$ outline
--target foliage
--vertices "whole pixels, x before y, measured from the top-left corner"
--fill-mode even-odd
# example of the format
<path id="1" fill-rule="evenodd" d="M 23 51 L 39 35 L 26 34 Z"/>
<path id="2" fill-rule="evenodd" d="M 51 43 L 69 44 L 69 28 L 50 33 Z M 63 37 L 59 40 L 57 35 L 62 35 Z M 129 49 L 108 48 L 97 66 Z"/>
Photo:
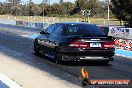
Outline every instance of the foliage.
<path id="1" fill-rule="evenodd" d="M 54 3 L 52 4 L 46 3 L 50 0 L 42 0 L 42 3 L 38 4 L 33 3 L 32 0 L 28 1 L 30 2 L 26 4 L 23 4 L 19 3 L 23 0 L 13 0 L 14 2 L 13 4 L 12 0 L 7 0 L 10 2 L 8 3 L 1 3 L 0 6 L 0 14 L 11 14 L 17 16 L 62 16 L 60 17 L 65 16 L 71 16 L 69 17 L 76 16 L 80 17 L 82 16 L 82 12 L 81 11 L 85 9 L 90 10 L 91 10 L 91 16 L 94 17 L 98 16 L 99 17 L 103 17 L 105 16 L 101 14 L 106 12 L 105 11 L 105 9 L 108 7 L 105 7 L 105 4 L 100 2 L 101 1 L 95 0 L 88 0 L 90 1 L 82 0 L 76 0 L 75 3 L 68 2 L 64 2 L 64 0 L 60 0 L 59 3 Z"/>
<path id="2" fill-rule="evenodd" d="M 28 6 L 27 5 L 28 11 L 30 16 L 35 16 L 40 15 L 40 14 L 42 11 L 40 7 L 39 5 L 38 7 L 38 5 L 31 2 Z"/>
<path id="3" fill-rule="evenodd" d="M 0 14 L 4 15 L 5 14 L 11 14 L 11 7 L 10 9 L 11 5 L 7 3 L 3 4 L 1 4 L 0 7 Z"/>
<path id="4" fill-rule="evenodd" d="M 132 6 L 132 0 L 112 0 L 112 4 L 111 8 L 114 15 L 115 13 L 116 18 L 120 20 L 128 22 L 130 27 L 132 27 L 132 8 L 131 10 Z"/>
<path id="5" fill-rule="evenodd" d="M 13 6 L 11 9 L 11 14 L 13 14 L 15 16 L 22 15 L 22 9 L 18 6 Z"/>

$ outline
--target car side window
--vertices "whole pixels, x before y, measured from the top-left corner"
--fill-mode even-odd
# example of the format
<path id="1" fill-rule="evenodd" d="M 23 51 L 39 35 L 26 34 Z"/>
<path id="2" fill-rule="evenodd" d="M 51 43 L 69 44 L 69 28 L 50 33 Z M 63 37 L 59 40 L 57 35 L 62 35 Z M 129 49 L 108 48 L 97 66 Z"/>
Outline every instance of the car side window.
<path id="1" fill-rule="evenodd" d="M 55 30 L 53 31 L 53 35 L 56 36 L 60 36 L 63 30 L 63 26 L 58 24 L 55 25 Z"/>
<path id="2" fill-rule="evenodd" d="M 79 32 L 79 27 L 75 26 L 68 26 L 67 29 L 68 29 L 68 33 L 71 34 L 78 34 Z"/>
<path id="3" fill-rule="evenodd" d="M 50 25 L 47 30 L 48 33 L 51 34 L 52 34 L 55 28 L 54 24 L 52 25 Z"/>

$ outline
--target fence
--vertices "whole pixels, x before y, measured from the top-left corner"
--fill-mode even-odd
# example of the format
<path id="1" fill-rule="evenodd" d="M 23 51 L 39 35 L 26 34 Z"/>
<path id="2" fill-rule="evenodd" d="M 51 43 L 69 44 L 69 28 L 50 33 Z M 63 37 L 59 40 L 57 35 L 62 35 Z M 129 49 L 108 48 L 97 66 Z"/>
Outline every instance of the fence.
<path id="1" fill-rule="evenodd" d="M 116 48 L 119 49 L 127 50 L 132 51 L 132 28 L 125 28 L 113 27 L 112 26 L 108 27 L 108 28 L 104 30 L 106 34 L 109 34 L 107 35 L 112 36 L 116 38 L 115 40 L 116 44 Z M 47 28 L 49 24 L 47 23 L 39 22 L 35 22 L 21 21 L 7 20 L 0 20 L 0 23 L 5 24 L 15 25 L 20 26 L 30 27 L 37 28 L 42 28 L 46 29 Z"/>

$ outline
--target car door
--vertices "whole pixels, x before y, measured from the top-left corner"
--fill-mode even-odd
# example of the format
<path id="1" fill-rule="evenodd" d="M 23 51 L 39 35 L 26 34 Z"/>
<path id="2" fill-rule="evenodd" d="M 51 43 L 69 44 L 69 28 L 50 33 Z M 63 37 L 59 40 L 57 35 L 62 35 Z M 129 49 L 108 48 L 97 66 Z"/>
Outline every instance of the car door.
<path id="1" fill-rule="evenodd" d="M 49 36 L 50 44 L 49 43 L 50 48 L 49 48 L 51 53 L 54 54 L 55 48 L 57 45 L 58 47 L 62 37 L 61 35 L 63 30 L 63 26 L 59 24 L 55 24 L 54 27 L 54 29 L 51 35 Z"/>
<path id="2" fill-rule="evenodd" d="M 50 36 L 51 36 L 54 29 L 54 24 L 53 24 L 49 26 L 46 32 L 48 33 L 45 35 L 46 37 L 43 41 L 42 39 L 43 44 L 42 42 L 42 50 L 46 53 L 44 54 L 49 54 L 50 52 L 51 43 L 50 40 Z"/>

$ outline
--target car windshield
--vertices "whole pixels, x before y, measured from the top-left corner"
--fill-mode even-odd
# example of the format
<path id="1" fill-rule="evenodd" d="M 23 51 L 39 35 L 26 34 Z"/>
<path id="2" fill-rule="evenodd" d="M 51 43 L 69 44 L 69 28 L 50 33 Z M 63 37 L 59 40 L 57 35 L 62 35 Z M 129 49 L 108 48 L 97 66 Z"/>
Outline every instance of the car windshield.
<path id="1" fill-rule="evenodd" d="M 66 31 L 66 35 L 77 35 L 86 36 L 84 35 L 91 36 L 99 36 L 104 35 L 104 33 L 100 31 L 98 27 L 94 25 L 84 24 L 80 24 L 82 25 L 68 25 L 65 27 Z"/>

